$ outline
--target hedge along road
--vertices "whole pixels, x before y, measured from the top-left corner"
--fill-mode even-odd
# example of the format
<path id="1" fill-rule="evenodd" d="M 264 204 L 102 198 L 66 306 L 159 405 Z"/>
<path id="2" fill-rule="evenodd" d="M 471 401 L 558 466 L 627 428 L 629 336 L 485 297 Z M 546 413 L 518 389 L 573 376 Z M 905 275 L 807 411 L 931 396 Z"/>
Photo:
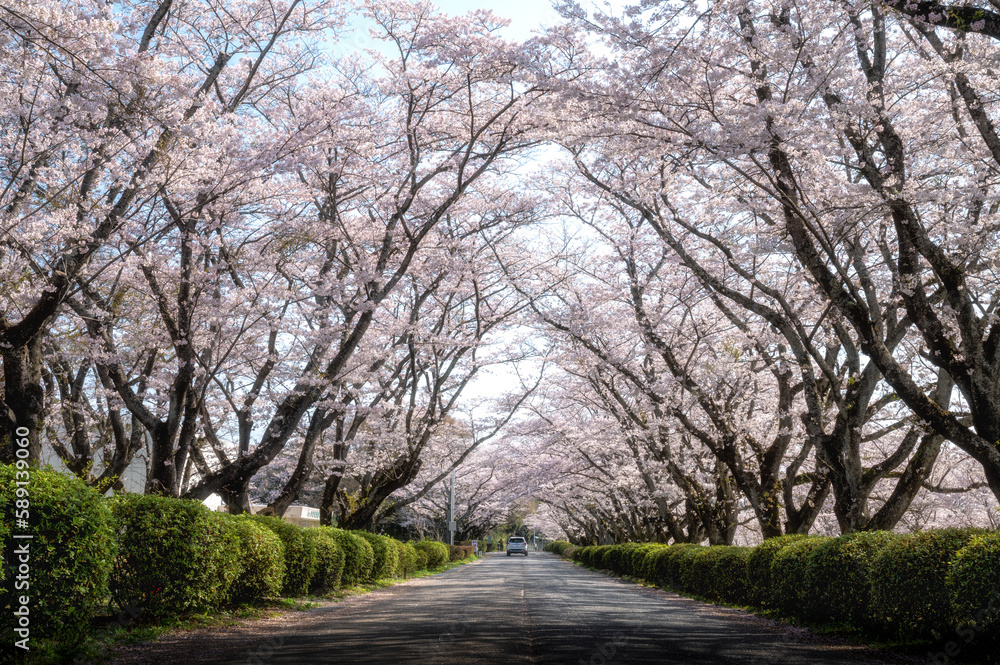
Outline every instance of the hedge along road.
<path id="1" fill-rule="evenodd" d="M 186 635 L 184 654 L 148 647 L 133 663 L 192 663 L 295 665 L 318 663 L 372 664 L 423 663 L 430 665 L 488 664 L 628 665 L 642 663 L 671 664 L 814 665 L 920 663 L 852 645 L 813 639 L 810 634 L 736 611 L 707 605 L 660 590 L 639 586 L 584 569 L 550 554 L 533 553 L 527 557 L 488 556 L 474 564 L 456 568 L 446 573 L 394 586 L 348 602 L 292 616 L 290 620 L 252 635 Z"/>

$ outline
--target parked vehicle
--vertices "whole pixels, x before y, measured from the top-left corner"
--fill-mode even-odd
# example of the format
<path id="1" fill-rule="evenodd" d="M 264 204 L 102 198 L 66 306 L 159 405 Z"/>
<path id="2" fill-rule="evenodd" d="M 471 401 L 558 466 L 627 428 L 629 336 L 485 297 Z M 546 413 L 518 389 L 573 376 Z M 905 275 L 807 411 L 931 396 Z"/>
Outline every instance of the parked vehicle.
<path id="1" fill-rule="evenodd" d="M 513 554 L 522 554 L 526 556 L 528 555 L 527 541 L 522 537 L 510 537 L 507 542 L 506 551 L 507 556 L 511 556 Z"/>

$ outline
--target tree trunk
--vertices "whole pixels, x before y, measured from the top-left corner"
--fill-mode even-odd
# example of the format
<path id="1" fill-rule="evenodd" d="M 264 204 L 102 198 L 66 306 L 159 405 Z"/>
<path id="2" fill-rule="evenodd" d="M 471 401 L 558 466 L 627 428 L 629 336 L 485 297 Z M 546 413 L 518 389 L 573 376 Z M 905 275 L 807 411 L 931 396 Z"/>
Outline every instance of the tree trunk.
<path id="1" fill-rule="evenodd" d="M 923 435 L 916 451 L 897 482 L 891 495 L 864 527 L 865 531 L 884 530 L 893 530 L 908 509 L 914 498 L 930 475 L 945 438 L 934 431 Z"/>
<path id="2" fill-rule="evenodd" d="M 247 514 L 251 512 L 249 497 L 248 486 L 244 484 L 233 489 L 225 488 L 220 489 L 220 494 L 227 507 L 227 512 L 232 515 Z"/>
<path id="3" fill-rule="evenodd" d="M 334 419 L 334 415 L 328 415 L 324 409 L 317 409 L 313 414 L 303 442 L 302 449 L 295 469 L 279 495 L 266 507 L 260 513 L 281 517 L 288 508 L 298 497 L 301 491 L 314 469 L 314 453 L 321 435 L 332 423 Z M 322 507 L 321 509 L 321 524 L 322 522 Z"/>
<path id="4" fill-rule="evenodd" d="M 422 460 L 405 458 L 400 464 L 394 465 L 391 471 L 387 473 L 380 473 L 373 482 L 373 486 L 371 490 L 363 495 L 357 506 L 351 513 L 344 515 L 338 526 L 345 529 L 355 529 L 372 528 L 379 509 L 392 493 L 408 484 L 418 474 Z"/>
<path id="5" fill-rule="evenodd" d="M 22 345 L 13 344 L 0 350 L 3 366 L 4 380 L 2 402 L 5 411 L 0 416 L 0 463 L 13 464 L 18 459 L 24 459 L 33 466 L 37 466 L 41 459 L 41 433 L 44 420 L 45 396 L 42 380 L 43 365 L 41 343 L 41 335 L 36 335 Z M 18 457 L 17 452 L 26 440 L 27 457 Z"/>
<path id="6" fill-rule="evenodd" d="M 151 439 L 151 452 L 149 466 L 149 473 L 147 477 L 145 493 L 166 496 L 176 496 L 173 491 L 177 483 L 177 473 L 173 466 L 172 438 L 166 422 L 157 422 L 155 426 L 150 433 Z"/>

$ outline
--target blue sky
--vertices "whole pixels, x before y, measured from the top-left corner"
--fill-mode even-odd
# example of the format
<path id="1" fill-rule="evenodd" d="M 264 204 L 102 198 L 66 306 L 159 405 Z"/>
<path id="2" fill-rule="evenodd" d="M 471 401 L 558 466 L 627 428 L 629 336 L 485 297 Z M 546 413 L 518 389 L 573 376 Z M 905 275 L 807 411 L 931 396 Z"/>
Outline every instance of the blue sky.
<path id="1" fill-rule="evenodd" d="M 444 11 L 449 14 L 456 15 L 464 13 L 474 9 L 488 9 L 500 16 L 510 19 L 512 23 L 506 32 L 506 37 L 522 39 L 530 36 L 531 32 L 541 25 L 547 25 L 557 23 L 560 17 L 552 8 L 550 0 L 436 0 L 436 4 Z"/>
<path id="2" fill-rule="evenodd" d="M 503 36 L 512 40 L 523 40 L 529 38 L 540 26 L 557 24 L 561 19 L 552 7 L 551 0 L 432 0 L 443 12 L 454 16 L 463 14 L 476 9 L 489 9 L 499 16 L 509 19 L 512 23 L 503 31 Z M 353 30 L 342 36 L 338 42 L 332 46 L 332 51 L 339 56 L 359 50 L 372 48 L 379 50 L 388 47 L 384 44 L 370 40 L 364 21 L 356 15 L 350 22 Z M 585 7 L 591 4 L 589 0 L 583 0 Z"/>

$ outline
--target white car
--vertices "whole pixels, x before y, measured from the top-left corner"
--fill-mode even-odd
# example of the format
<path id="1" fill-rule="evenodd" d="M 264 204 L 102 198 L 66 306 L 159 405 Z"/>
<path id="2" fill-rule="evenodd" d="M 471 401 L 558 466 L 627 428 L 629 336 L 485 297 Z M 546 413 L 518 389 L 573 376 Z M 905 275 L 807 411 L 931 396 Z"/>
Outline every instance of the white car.
<path id="1" fill-rule="evenodd" d="M 507 556 L 511 556 L 514 553 L 528 555 L 527 543 L 524 537 L 512 537 L 507 540 L 506 552 Z"/>

